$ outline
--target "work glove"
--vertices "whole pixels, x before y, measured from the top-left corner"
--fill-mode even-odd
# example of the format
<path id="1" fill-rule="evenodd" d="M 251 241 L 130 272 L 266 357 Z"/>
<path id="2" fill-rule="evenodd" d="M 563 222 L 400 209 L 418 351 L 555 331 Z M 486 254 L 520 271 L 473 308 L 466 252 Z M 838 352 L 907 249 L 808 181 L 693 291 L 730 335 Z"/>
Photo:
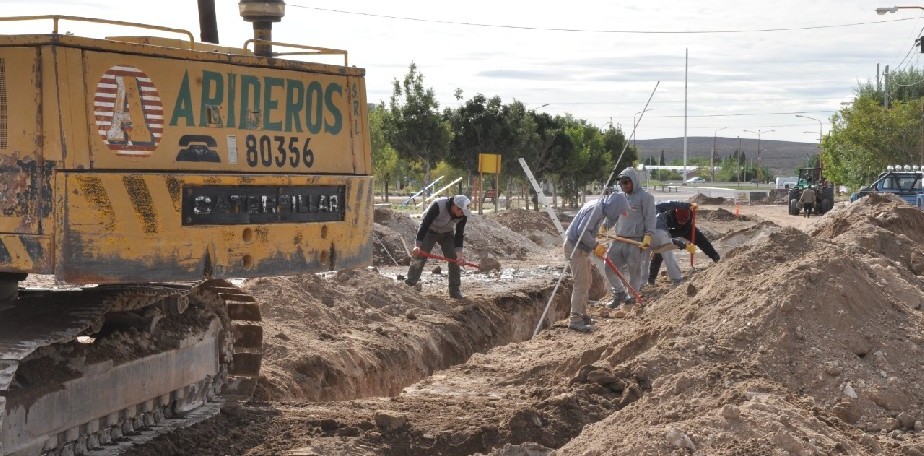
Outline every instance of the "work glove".
<path id="1" fill-rule="evenodd" d="M 644 250 L 649 248 L 652 241 L 652 236 L 649 234 L 645 234 L 641 243 L 639 247 Z"/>
<path id="2" fill-rule="evenodd" d="M 461 250 L 455 252 L 456 260 L 456 261 L 459 265 L 463 264 L 465 260 L 465 256 Z"/>
<path id="3" fill-rule="evenodd" d="M 607 249 L 606 245 L 599 243 L 598 243 L 593 250 L 594 255 L 602 259 L 606 256 Z"/>
<path id="4" fill-rule="evenodd" d="M 601 224 L 598 232 L 598 236 L 605 236 L 608 230 L 605 224 Z"/>
<path id="5" fill-rule="evenodd" d="M 411 254 L 412 257 L 420 257 L 421 255 L 421 251 L 420 247 L 415 245 L 416 246 L 412 249 Z"/>
<path id="6" fill-rule="evenodd" d="M 685 245 L 685 250 L 691 254 L 694 254 L 696 250 L 696 245 L 692 243 L 687 243 L 686 247 Z"/>
<path id="7" fill-rule="evenodd" d="M 692 212 L 696 212 L 698 209 L 698 204 L 696 203 L 690 203 L 690 209 Z"/>

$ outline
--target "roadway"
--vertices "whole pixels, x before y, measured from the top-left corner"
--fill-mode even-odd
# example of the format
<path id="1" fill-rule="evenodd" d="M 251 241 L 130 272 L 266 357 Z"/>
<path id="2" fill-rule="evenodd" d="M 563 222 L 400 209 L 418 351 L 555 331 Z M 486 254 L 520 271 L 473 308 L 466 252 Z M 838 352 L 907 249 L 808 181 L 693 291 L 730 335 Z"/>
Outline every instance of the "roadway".
<path id="1" fill-rule="evenodd" d="M 656 201 L 673 200 L 681 200 L 685 201 L 694 196 L 700 193 L 707 197 L 712 198 L 723 197 L 721 198 L 735 199 L 737 192 L 769 192 L 773 187 L 768 185 L 764 188 L 751 188 L 738 190 L 733 188 L 693 185 L 678 185 L 669 187 L 671 190 L 676 189 L 676 191 L 662 191 L 660 186 L 647 188 L 647 191 L 655 197 Z"/>

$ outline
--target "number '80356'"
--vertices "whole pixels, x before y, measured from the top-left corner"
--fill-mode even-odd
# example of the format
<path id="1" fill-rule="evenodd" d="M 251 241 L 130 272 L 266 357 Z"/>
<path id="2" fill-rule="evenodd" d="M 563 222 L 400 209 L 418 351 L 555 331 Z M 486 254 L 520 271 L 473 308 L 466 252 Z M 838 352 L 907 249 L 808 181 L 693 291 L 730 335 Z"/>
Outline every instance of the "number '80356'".
<path id="1" fill-rule="evenodd" d="M 306 138 L 303 143 L 300 137 L 272 136 L 263 135 L 258 138 L 254 135 L 247 135 L 245 140 L 246 154 L 246 159 L 249 166 L 254 167 L 261 165 L 267 167 L 291 167 L 295 168 L 300 166 L 311 167 L 314 161 L 314 154 L 309 146 L 311 138 Z"/>

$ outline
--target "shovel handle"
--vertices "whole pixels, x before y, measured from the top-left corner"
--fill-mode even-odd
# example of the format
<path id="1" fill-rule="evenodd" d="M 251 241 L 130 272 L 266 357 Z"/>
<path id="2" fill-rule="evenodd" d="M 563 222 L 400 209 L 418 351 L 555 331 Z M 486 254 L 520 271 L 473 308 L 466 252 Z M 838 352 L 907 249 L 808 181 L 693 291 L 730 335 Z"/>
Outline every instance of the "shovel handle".
<path id="1" fill-rule="evenodd" d="M 474 263 L 462 261 L 462 262 L 442 256 L 437 255 L 425 252 L 421 250 L 418 253 L 418 255 L 428 258 L 445 261 L 458 264 L 462 266 L 468 266 L 480 269 L 480 265 Z"/>
<path id="2" fill-rule="evenodd" d="M 631 239 L 618 236 L 608 235 L 604 235 L 605 238 L 618 242 L 629 244 L 641 248 L 641 242 Z"/>
<path id="3" fill-rule="evenodd" d="M 625 278 L 619 271 L 613 262 L 608 257 L 603 259 L 607 265 L 619 278 L 636 299 L 640 306 L 643 302 L 643 298 L 638 293 L 629 283 Z"/>

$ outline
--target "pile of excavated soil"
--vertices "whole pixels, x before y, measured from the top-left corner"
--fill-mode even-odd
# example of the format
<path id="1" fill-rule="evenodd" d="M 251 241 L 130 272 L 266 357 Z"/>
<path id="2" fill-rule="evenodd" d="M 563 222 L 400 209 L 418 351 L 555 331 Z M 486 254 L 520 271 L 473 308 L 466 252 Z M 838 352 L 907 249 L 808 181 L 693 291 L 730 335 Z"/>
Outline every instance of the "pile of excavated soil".
<path id="1" fill-rule="evenodd" d="M 128 454 L 367 455 L 655 455 L 680 454 L 735 455 L 924 455 L 924 284 L 915 269 L 924 215 L 889 197 L 868 197 L 820 217 L 807 232 L 758 220 L 749 228 L 729 230 L 716 240 L 723 260 L 692 272 L 679 288 L 660 283 L 644 307 L 618 311 L 592 306 L 596 330 L 584 335 L 555 323 L 530 340 L 477 350 L 460 339 L 460 333 L 499 334 L 498 314 L 512 315 L 521 334 L 534 325 L 556 275 L 535 293 L 538 283 L 508 282 L 521 287 L 460 302 L 437 303 L 429 293 L 421 300 L 367 271 L 275 284 L 268 278 L 249 283 L 247 288 L 262 299 L 277 298 L 267 311 L 267 340 L 272 340 L 266 375 L 278 378 L 280 394 L 260 383 L 267 403 L 224 411 L 221 417 L 133 450 Z M 308 402 L 311 390 L 340 382 L 357 392 L 360 385 L 374 385 L 395 395 L 334 402 Z M 392 386 L 401 369 L 433 374 L 415 383 Z M 391 314 L 374 306 L 375 299 L 402 301 Z M 559 290 L 559 309 L 567 309 L 567 290 Z M 741 222 L 703 220 L 704 228 Z M 214 438 L 216 426 L 235 438 Z M 392 365 L 400 352 L 409 360 Z M 338 369 L 317 366 L 327 359 Z M 428 342 L 443 330 L 442 342 Z M 279 403 L 277 397 L 305 398 Z M 542 260 L 561 254 L 551 249 Z M 325 332 L 309 336 L 315 326 Z"/>
<path id="2" fill-rule="evenodd" d="M 467 259 L 475 261 L 482 259 L 510 258 L 522 260 L 531 255 L 538 254 L 543 251 L 531 238 L 519 232 L 509 229 L 491 218 L 474 214 L 468 220 L 465 229 L 464 249 Z M 380 265 L 408 264 L 409 258 L 404 248 L 413 249 L 420 218 L 412 218 L 408 215 L 388 209 L 376 208 L 374 216 L 373 245 L 374 253 L 373 264 Z M 441 248 L 437 245 L 431 253 L 442 255 Z"/>
<path id="3" fill-rule="evenodd" d="M 734 204 L 733 200 L 721 197 L 709 197 L 701 193 L 699 193 L 687 200 L 692 203 L 696 203 L 700 205 L 719 205 Z"/>
<path id="4" fill-rule="evenodd" d="M 814 235 L 787 228 L 768 233 L 764 240 L 732 249 L 716 267 L 706 270 L 687 286 L 678 288 L 658 300 L 645 315 L 653 320 L 645 326 L 657 337 L 651 346 L 629 357 L 619 353 L 603 357 L 593 364 L 619 372 L 631 372 L 641 382 L 650 384 L 638 402 L 592 425 L 556 454 L 664 454 L 687 451 L 711 454 L 919 454 L 923 451 L 924 390 L 921 352 L 924 347 L 924 321 L 921 309 L 924 298 L 921 280 L 899 262 L 849 242 L 827 239 L 818 232 L 825 228 L 849 224 L 866 215 L 877 214 L 889 220 L 877 236 L 895 240 L 923 214 L 895 212 L 892 203 L 870 198 L 822 220 Z"/>
<path id="5" fill-rule="evenodd" d="M 521 209 L 514 209 L 490 215 L 490 218 L 505 226 L 515 233 L 519 233 L 524 235 L 536 244 L 545 247 L 554 247 L 562 244 L 562 238 L 550 217 L 545 211 L 532 211 Z M 567 229 L 568 223 L 563 222 L 562 227 Z"/>
<path id="6" fill-rule="evenodd" d="M 734 213 L 722 208 L 718 208 L 714 210 L 702 209 L 697 211 L 697 221 L 727 222 L 728 221 L 751 221 L 749 217 L 740 215 L 736 216 Z"/>

